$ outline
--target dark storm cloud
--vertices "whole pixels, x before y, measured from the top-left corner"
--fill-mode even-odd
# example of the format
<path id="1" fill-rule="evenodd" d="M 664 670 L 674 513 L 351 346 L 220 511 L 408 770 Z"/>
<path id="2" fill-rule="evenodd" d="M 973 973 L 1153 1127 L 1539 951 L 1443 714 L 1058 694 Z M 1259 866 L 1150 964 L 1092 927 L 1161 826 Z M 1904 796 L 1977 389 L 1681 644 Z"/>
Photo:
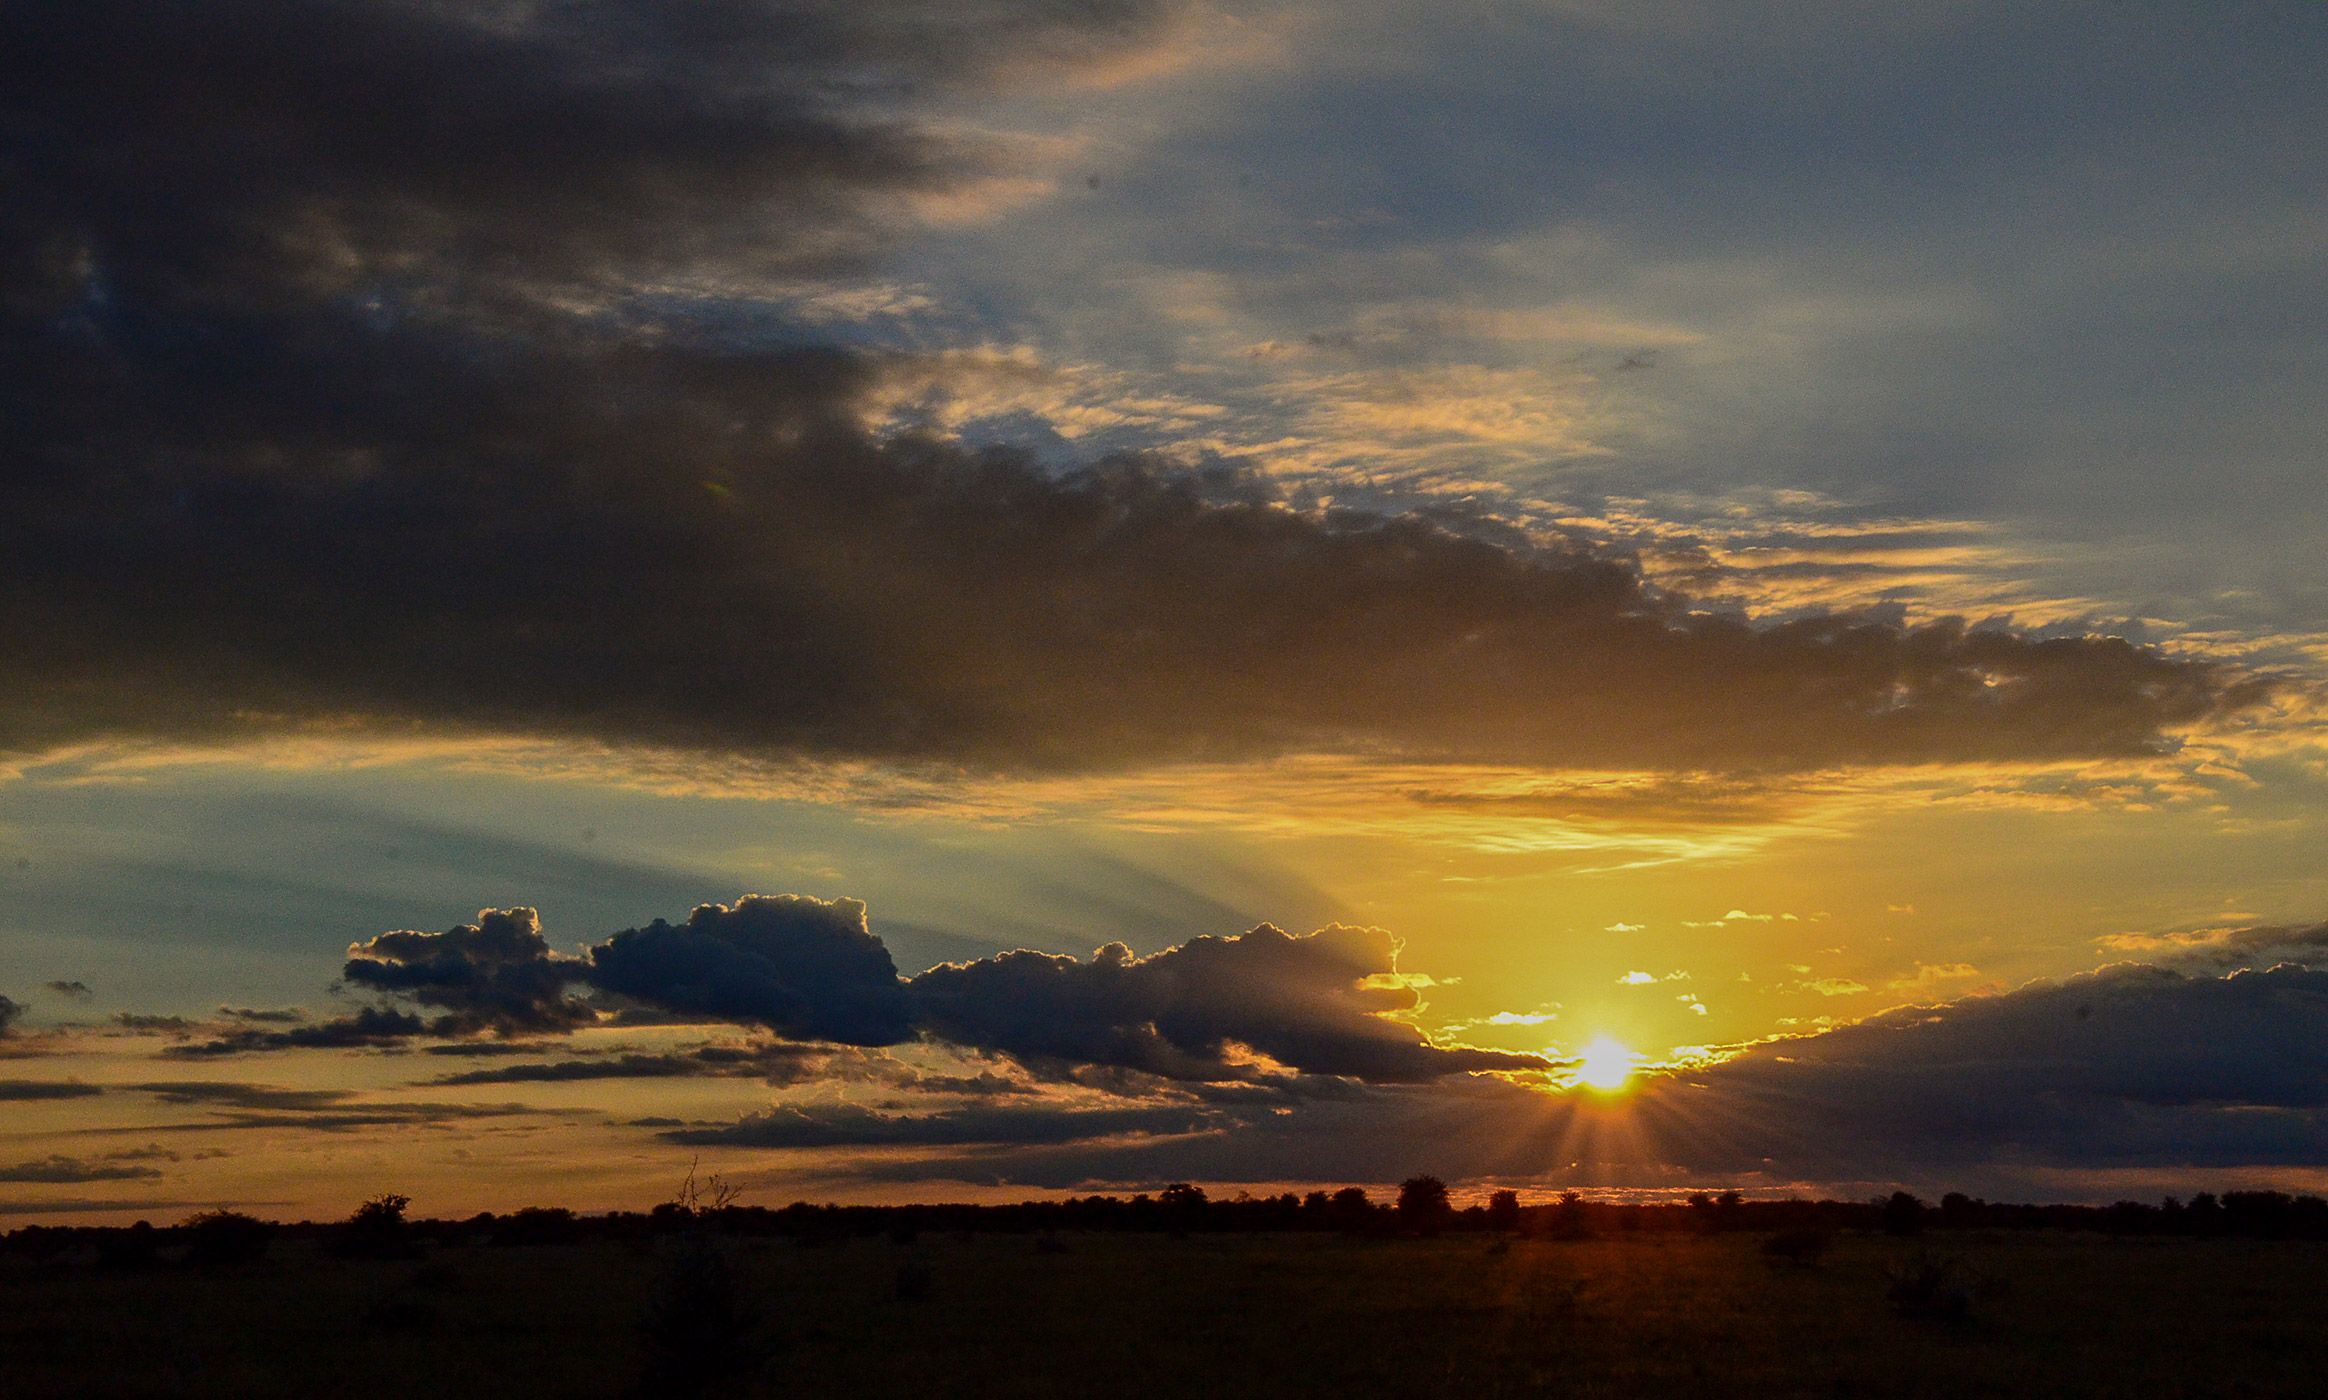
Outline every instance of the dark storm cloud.
<path id="1" fill-rule="evenodd" d="M 617 934 L 589 950 L 591 985 L 672 1011 L 761 1025 L 788 1037 L 864 1045 L 888 1045 L 911 1037 L 912 1023 L 904 989 L 887 948 L 867 927 L 865 906 L 857 900 L 787 896 L 746 896 L 733 906 L 703 905 L 677 927 L 661 920 Z"/>
<path id="2" fill-rule="evenodd" d="M 933 969 L 912 980 L 911 993 L 923 1026 L 941 1039 L 1039 1062 L 1122 1066 L 1172 1078 L 1214 1080 L 1248 1077 L 1258 1071 L 1238 1058 L 1251 1051 L 1296 1071 L 1380 1081 L 1421 1080 L 1466 1071 L 1542 1069 L 1545 1062 L 1533 1055 L 1433 1046 L 1412 1026 L 1386 1017 L 1416 1007 L 1418 993 L 1394 982 L 1396 943 L 1384 930 L 1336 924 L 1299 938 L 1264 924 L 1234 938 L 1200 937 L 1142 960 L 1120 943 L 1101 948 L 1089 962 L 1025 950 Z"/>
<path id="3" fill-rule="evenodd" d="M 28 750 L 100 735 L 214 736 L 328 720 L 573 737 L 722 753 L 1073 769 L 1321 749 L 1700 770 L 2136 754 L 2257 697 L 2237 676 L 2121 643 L 1834 616 L 1756 627 L 1653 592 L 1630 561 L 1430 520 L 1288 510 L 1257 477 L 1114 462 L 1059 478 L 1017 460 L 866 437 L 859 412 L 883 366 L 764 318 L 735 335 L 643 291 L 696 276 L 735 286 L 874 248 L 899 192 L 958 189 L 980 160 L 898 120 L 857 116 L 863 93 L 1089 59 L 1150 33 L 1147 6 L 656 4 L 471 9 L 415 3 L 140 6 L 97 0 L 22 10 L 0 55 L 0 412 L 12 424 L 0 484 L 0 747 Z"/>
<path id="4" fill-rule="evenodd" d="M 393 992 L 448 1012 L 431 1028 L 441 1035 L 486 1029 L 514 1032 L 560 1029 L 588 1023 L 596 1014 L 586 1005 L 566 995 L 565 988 L 585 971 L 579 962 L 555 957 L 542 934 L 538 913 L 530 907 L 480 911 L 476 922 L 437 933 L 395 930 L 351 947 L 342 974 L 347 982 L 372 990 Z"/>

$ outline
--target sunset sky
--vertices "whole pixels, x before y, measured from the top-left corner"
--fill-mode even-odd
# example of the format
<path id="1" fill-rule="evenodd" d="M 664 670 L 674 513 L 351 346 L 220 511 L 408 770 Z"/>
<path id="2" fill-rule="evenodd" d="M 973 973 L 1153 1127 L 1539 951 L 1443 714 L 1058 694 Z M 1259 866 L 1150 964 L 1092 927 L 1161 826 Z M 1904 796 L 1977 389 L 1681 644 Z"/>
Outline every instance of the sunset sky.
<path id="1" fill-rule="evenodd" d="M 172 1219 L 209 1206 L 325 1218 L 390 1189 L 432 1216 L 537 1204 L 646 1209 L 700 1161 L 760 1204 L 1378 1184 L 1430 1170 L 1461 1187 L 2110 1199 L 2246 1185 L 2328 1189 L 2328 84 L 2328 13 L 2316 4 L 1015 0 L 75 0 L 0 10 L 0 1221 Z"/>

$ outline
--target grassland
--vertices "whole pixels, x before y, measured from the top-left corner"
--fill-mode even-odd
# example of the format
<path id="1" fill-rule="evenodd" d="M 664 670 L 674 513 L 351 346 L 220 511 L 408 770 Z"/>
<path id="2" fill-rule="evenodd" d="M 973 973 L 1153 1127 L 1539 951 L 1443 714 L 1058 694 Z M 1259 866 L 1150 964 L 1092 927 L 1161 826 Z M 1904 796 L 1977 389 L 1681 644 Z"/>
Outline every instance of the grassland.
<path id="1" fill-rule="evenodd" d="M 1874 1396 L 2317 1396 L 2328 1392 L 2328 1247 L 2318 1243 L 2109 1237 L 2060 1233 L 1955 1232 L 1911 1241 L 1849 1233 L 1807 1268 L 1766 1257 L 1760 1235 L 1640 1235 L 1569 1241 L 1475 1235 L 1374 1239 L 1321 1235 L 924 1235 L 915 1240 L 607 1240 L 524 1248 L 432 1244 L 411 1259 L 336 1258 L 309 1239 L 280 1241 L 260 1261 L 210 1268 L 170 1262 L 124 1271 L 74 1257 L 0 1259 L 0 1393 L 12 1397 L 614 1396 L 637 1393 L 653 1334 L 711 1250 L 741 1316 L 744 1369 L 715 1393 L 831 1397 L 1583 1396 L 1587 1397 Z M 1888 1282 L 1919 1255 L 1948 1255 L 1979 1293 L 1963 1318 L 1900 1315 Z"/>

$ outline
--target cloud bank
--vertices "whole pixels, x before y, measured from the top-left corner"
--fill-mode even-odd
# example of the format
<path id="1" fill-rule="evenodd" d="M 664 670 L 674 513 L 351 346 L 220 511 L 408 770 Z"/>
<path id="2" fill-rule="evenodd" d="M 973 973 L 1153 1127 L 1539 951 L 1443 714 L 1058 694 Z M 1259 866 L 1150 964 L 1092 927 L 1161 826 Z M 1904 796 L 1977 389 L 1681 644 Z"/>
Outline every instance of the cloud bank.
<path id="1" fill-rule="evenodd" d="M 1245 467 L 1111 459 L 1059 474 L 1012 455 L 868 434 L 864 409 L 895 356 L 845 345 L 782 311 L 785 280 L 867 263 L 916 219 L 914 198 L 974 192 L 1007 155 L 914 118 L 908 92 L 1066 74 L 1154 41 L 1167 14 L 1148 5 L 932 7 L 710 4 L 470 9 L 388 0 L 153 8 L 107 0 L 25 16 L 0 62 L 0 158 L 13 190 L 0 222 L 0 633 L 0 748 L 27 752 L 105 736 L 209 738 L 324 724 L 526 734 L 724 754 L 1072 771 L 1317 750 L 1583 766 L 1726 770 L 2141 755 L 2259 698 L 2253 679 L 2107 638 L 2053 638 L 1847 613 L 1759 625 L 1652 588 L 1627 556 L 1529 537 L 1464 511 L 1396 517 L 1303 506 Z"/>
<path id="2" fill-rule="evenodd" d="M 188 1049 L 188 1054 L 223 1053 L 414 1036 L 567 1030 L 597 1021 L 600 1007 L 566 990 L 574 985 L 666 1015 L 755 1026 L 785 1040 L 851 1046 L 893 1046 L 921 1037 L 1054 1070 L 1099 1066 L 1189 1081 L 1245 1081 L 1290 1072 L 1385 1082 L 1421 1081 L 1459 1073 L 1545 1069 L 1539 1056 L 1436 1045 L 1400 1016 L 1419 1007 L 1419 994 L 1397 977 L 1397 942 L 1384 930 L 1336 924 L 1301 937 L 1264 925 L 1232 938 L 1201 937 L 1142 959 L 1118 942 L 1084 960 L 1025 951 L 939 967 L 902 979 L 886 946 L 870 929 L 861 900 L 751 895 L 731 905 L 703 904 L 678 926 L 661 920 L 615 934 L 572 959 L 551 952 L 532 908 L 481 911 L 477 921 L 439 933 L 398 930 L 352 946 L 344 970 L 346 981 L 444 1010 L 434 1022 L 381 1006 L 330 1022 L 281 1030 L 245 1029 Z M 609 1076 L 611 1066 L 476 1074 L 457 1081 Z M 635 1078 L 681 1072 L 678 1062 L 663 1056 L 627 1066 Z M 698 1055 L 695 1073 L 732 1071 Z"/>

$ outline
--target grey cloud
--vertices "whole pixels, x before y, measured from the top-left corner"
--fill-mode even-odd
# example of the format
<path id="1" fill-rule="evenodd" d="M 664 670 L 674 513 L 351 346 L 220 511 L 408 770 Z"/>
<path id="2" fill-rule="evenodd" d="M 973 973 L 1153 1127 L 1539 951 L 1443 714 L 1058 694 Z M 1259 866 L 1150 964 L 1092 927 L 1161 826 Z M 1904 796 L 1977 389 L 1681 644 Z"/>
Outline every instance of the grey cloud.
<path id="1" fill-rule="evenodd" d="M 665 1138 L 685 1145 L 790 1148 L 1056 1143 L 1130 1135 L 1181 1134 L 1205 1128 L 1210 1118 L 1203 1110 L 1185 1105 L 1079 1108 L 1055 1106 L 980 1105 L 920 1114 L 888 1113 L 852 1104 L 781 1105 L 726 1126 L 665 1132 Z"/>
<path id="2" fill-rule="evenodd" d="M 2292 1166 L 2328 1159 L 2328 973 L 2291 966 L 2214 977 L 2131 963 L 2010 993 L 1894 1012 L 1806 1039 L 1774 1042 L 1688 1078 L 1703 1093 L 1666 1092 L 1660 1102 L 1703 1163 L 1830 1174 L 1847 1164 L 1902 1173 L 2008 1161 L 2062 1165 Z"/>
<path id="3" fill-rule="evenodd" d="M 703 905 L 678 926 L 662 921 L 618 933 L 589 951 L 591 985 L 671 1010 L 763 1025 L 788 1037 L 864 1045 L 894 1044 L 912 1035 L 911 1013 L 890 952 L 867 927 L 865 905 L 853 899 L 747 896 L 733 906 Z"/>
<path id="4" fill-rule="evenodd" d="M 296 1008 L 241 1008 L 221 1005 L 217 1013 L 224 1019 L 250 1024 L 294 1025 L 305 1022 L 308 1018 L 305 1012 Z"/>
<path id="5" fill-rule="evenodd" d="M 105 1092 L 102 1086 L 73 1081 L 57 1081 L 10 1079 L 0 1079 L 0 1102 L 25 1102 L 79 1099 L 99 1096 Z"/>
<path id="6" fill-rule="evenodd" d="M 487 1029 L 508 1032 L 567 1028 L 589 1022 L 595 1015 L 588 1006 L 565 995 L 566 986 L 586 971 L 580 963 L 555 957 L 542 935 L 538 913 L 529 907 L 480 911 L 476 922 L 437 933 L 395 930 L 351 947 L 342 975 L 348 982 L 374 990 L 393 992 L 448 1011 L 432 1028 L 441 1034 Z"/>
<path id="7" fill-rule="evenodd" d="M 1061 1140 L 1014 1149 L 903 1158 L 864 1168 L 884 1180 L 954 1180 L 1062 1187 L 1165 1181 L 1395 1180 L 1416 1170 L 1552 1184 L 1824 1186 L 1832 1190 L 1888 1182 L 1923 1191 L 2114 1191 L 2104 1173 L 2144 1168 L 2162 1179 L 2216 1171 L 2304 1172 L 2328 1156 L 2328 973 L 2288 966 L 2214 977 L 2125 964 L 2004 994 L 1898 1011 L 1816 1035 L 1767 1043 L 1719 1064 L 1651 1081 L 1618 1105 L 1543 1093 L 1488 1076 L 1422 1086 L 1303 1081 L 1205 1101 L 1212 1131 L 1175 1137 Z"/>
<path id="8" fill-rule="evenodd" d="M 168 10 L 101 0 L 26 20 L 0 62 L 11 198 L 0 220 L 0 411 L 13 425 L 0 492 L 0 748 L 28 750 L 121 733 L 199 737 L 346 720 L 570 737 L 728 754 L 1070 770 L 1318 749 L 1594 766 L 1741 769 L 2142 754 L 2259 697 L 2250 679 L 2106 638 L 2057 639 L 1850 615 L 1757 626 L 1652 590 L 1627 557 L 1516 541 L 1483 520 L 1294 511 L 1255 472 L 1109 460 L 1061 477 L 1016 458 L 866 435 L 860 415 L 882 366 L 751 309 L 710 317 L 621 299 L 703 268 L 734 281 L 846 258 L 878 243 L 876 205 L 901 190 L 956 189 L 978 160 L 900 122 L 859 119 L 835 105 L 853 79 L 990 74 L 1028 62 L 1069 65 L 1152 32 L 1150 6 L 878 6 L 853 19 L 826 5 L 563 6 L 509 11 L 491 25 L 454 6 L 248 1 Z"/>
<path id="9" fill-rule="evenodd" d="M 688 1052 L 656 1053 L 628 1052 L 608 1056 L 515 1064 L 453 1073 L 423 1082 L 433 1085 L 566 1082 L 617 1079 L 697 1077 L 764 1077 L 774 1082 L 789 1083 L 820 1076 L 833 1059 L 832 1052 L 815 1046 L 772 1045 L 751 1047 L 704 1047 Z"/>
<path id="10" fill-rule="evenodd" d="M 1027 951 L 937 967 L 906 981 L 855 899 L 747 895 L 732 905 L 702 904 L 680 925 L 661 920 L 613 935 L 574 960 L 552 954 L 533 909 L 494 911 L 447 933 L 392 932 L 355 946 L 345 972 L 350 981 L 450 1009 L 431 1026 L 401 1012 L 371 1011 L 320 1026 L 242 1031 L 184 1051 L 198 1055 L 335 1043 L 382 1043 L 422 1032 L 573 1028 L 596 1018 L 591 1004 L 565 994 L 571 982 L 672 1015 L 761 1026 L 800 1047 L 705 1047 L 693 1052 L 525 1065 L 471 1072 L 443 1082 L 478 1083 L 747 1072 L 790 1083 L 840 1056 L 840 1048 L 894 1045 L 921 1035 L 1065 1072 L 1110 1067 L 1189 1081 L 1268 1078 L 1271 1063 L 1293 1072 L 1391 1082 L 1483 1071 L 1544 1069 L 1539 1056 L 1437 1045 L 1395 1016 L 1418 1006 L 1418 993 L 1396 979 L 1396 941 L 1384 930 L 1336 924 L 1298 938 L 1266 924 L 1233 938 L 1199 937 L 1144 959 L 1113 943 L 1087 961 Z M 875 1078 L 903 1074 L 903 1066 L 856 1061 L 844 1067 Z M 978 1080 L 966 1088 L 990 1094 L 996 1086 Z"/>
<path id="11" fill-rule="evenodd" d="M 55 980 L 44 984 L 47 990 L 68 1000 L 87 1001 L 93 997 L 93 992 L 84 982 L 77 980 Z"/>
<path id="12" fill-rule="evenodd" d="M 1414 989 L 1385 982 L 1395 971 L 1395 941 L 1384 930 L 1336 924 L 1299 938 L 1264 925 L 1232 938 L 1200 937 L 1142 960 L 1118 943 L 1099 950 L 1089 962 L 1026 951 L 930 969 L 910 983 L 917 1012 L 929 1032 L 958 1044 L 1068 1064 L 1123 1066 L 1178 1079 L 1232 1079 L 1258 1072 L 1234 1058 L 1241 1047 L 1299 1071 L 1380 1081 L 1421 1080 L 1465 1071 L 1542 1069 L 1539 1056 L 1434 1046 L 1413 1026 L 1386 1018 L 1418 1004 Z"/>
<path id="13" fill-rule="evenodd" d="M 301 1089 L 258 1083 L 202 1080 L 145 1082 L 124 1087 L 151 1094 L 165 1103 L 206 1108 L 215 1116 L 196 1122 L 167 1125 L 164 1131 L 189 1131 L 278 1128 L 342 1131 L 354 1128 L 403 1125 L 424 1126 L 475 1119 L 530 1115 L 539 1111 L 521 1104 L 477 1104 L 418 1101 L 364 1101 L 354 1091 L 343 1089 Z"/>
<path id="14" fill-rule="evenodd" d="M 105 1181 L 160 1179 L 163 1173 L 152 1167 L 123 1162 L 89 1161 L 62 1155 L 52 1155 L 41 1159 L 0 1166 L 0 1183 L 83 1183 Z"/>
<path id="15" fill-rule="evenodd" d="M 354 1096 L 352 1091 L 341 1089 L 298 1089 L 257 1083 L 200 1080 L 145 1082 L 124 1086 L 174 1104 L 203 1104 L 248 1109 L 310 1110 L 337 1104 Z"/>
<path id="16" fill-rule="evenodd" d="M 3 995 L 0 995 L 0 1037 L 4 1037 L 12 1033 L 16 1021 L 20 1019 L 25 1009 L 23 1005 Z"/>
<path id="17" fill-rule="evenodd" d="M 418 1016 L 386 1007 L 364 1007 L 349 1015 L 309 1025 L 299 1025 L 283 1030 L 239 1029 L 211 1040 L 171 1046 L 162 1053 L 172 1058 L 204 1058 L 280 1050 L 318 1048 L 367 1048 L 393 1045 L 427 1032 L 430 1026 Z"/>

